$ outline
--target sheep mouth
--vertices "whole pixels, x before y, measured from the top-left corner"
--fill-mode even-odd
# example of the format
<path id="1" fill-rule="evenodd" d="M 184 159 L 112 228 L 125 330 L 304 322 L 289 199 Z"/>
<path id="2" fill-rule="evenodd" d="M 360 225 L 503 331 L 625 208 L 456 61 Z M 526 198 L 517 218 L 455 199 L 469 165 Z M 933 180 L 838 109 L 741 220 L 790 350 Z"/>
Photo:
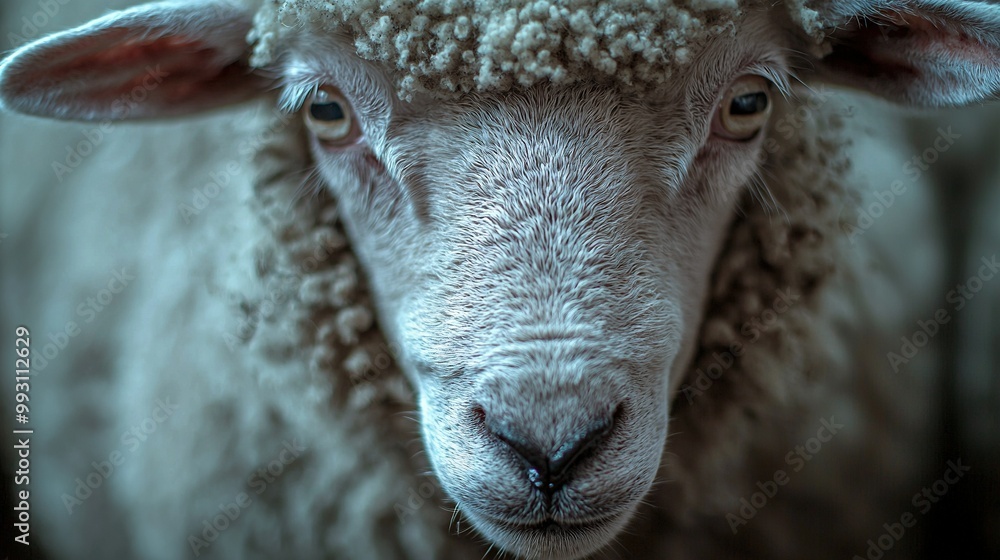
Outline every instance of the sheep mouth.
<path id="1" fill-rule="evenodd" d="M 547 558 L 551 560 L 569 560 L 581 558 L 593 553 L 611 541 L 627 521 L 628 515 L 615 515 L 595 519 L 558 521 L 551 519 L 535 522 L 523 522 L 502 520 L 488 517 L 472 516 L 474 524 L 488 539 L 503 549 L 528 558 Z"/>
<path id="2" fill-rule="evenodd" d="M 486 519 L 487 522 L 503 530 L 514 532 L 542 533 L 555 535 L 568 533 L 591 532 L 599 531 L 611 524 L 615 521 L 615 517 L 606 517 L 601 519 L 581 521 L 556 521 L 552 519 L 548 519 L 538 522 L 516 522 L 493 519 Z"/>

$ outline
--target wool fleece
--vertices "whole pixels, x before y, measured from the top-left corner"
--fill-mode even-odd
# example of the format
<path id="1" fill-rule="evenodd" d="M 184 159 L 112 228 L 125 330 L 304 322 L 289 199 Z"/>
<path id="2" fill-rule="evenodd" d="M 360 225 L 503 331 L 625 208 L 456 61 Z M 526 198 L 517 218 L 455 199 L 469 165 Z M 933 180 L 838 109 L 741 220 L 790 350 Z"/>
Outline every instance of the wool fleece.
<path id="1" fill-rule="evenodd" d="M 766 3 L 729 0 L 693 0 L 685 3 L 668 0 L 546 1 L 428 0 L 409 2 L 365 0 L 346 2 L 318 0 L 267 0 L 255 18 L 256 26 L 249 39 L 256 44 L 253 63 L 262 66 L 273 60 L 282 42 L 303 31 L 341 33 L 353 38 L 358 55 L 393 69 L 400 96 L 406 99 L 415 91 L 440 95 L 505 90 L 515 85 L 527 87 L 543 81 L 567 85 L 582 81 L 617 84 L 636 91 L 664 87 L 698 55 L 700 48 L 712 37 L 735 32 L 734 23 L 747 9 L 761 9 Z M 803 32 L 822 37 L 818 11 L 805 7 L 802 0 L 785 0 L 791 14 Z"/>

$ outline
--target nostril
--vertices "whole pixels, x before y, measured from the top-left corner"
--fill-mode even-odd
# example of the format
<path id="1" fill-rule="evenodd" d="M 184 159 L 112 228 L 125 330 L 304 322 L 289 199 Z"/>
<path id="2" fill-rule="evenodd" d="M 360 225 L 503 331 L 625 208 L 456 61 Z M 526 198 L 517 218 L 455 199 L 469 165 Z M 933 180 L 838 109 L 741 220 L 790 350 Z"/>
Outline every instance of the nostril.
<path id="1" fill-rule="evenodd" d="M 614 417 L 607 417 L 592 422 L 572 438 L 560 445 L 549 457 L 549 470 L 553 479 L 558 481 L 564 478 L 569 468 L 600 442 L 613 429 Z"/>
<path id="2" fill-rule="evenodd" d="M 541 474 L 547 472 L 547 455 L 533 444 L 523 435 L 506 423 L 494 422 L 487 418 L 486 425 L 488 430 L 498 439 L 510 447 L 526 464 L 526 468 L 537 470 Z"/>
<path id="3" fill-rule="evenodd" d="M 471 411 L 472 415 L 472 422 L 475 427 L 479 429 L 486 429 L 486 414 L 484 408 L 480 405 L 477 404 L 472 407 Z"/>
<path id="4" fill-rule="evenodd" d="M 560 488 L 569 477 L 572 467 L 591 451 L 613 430 L 615 422 L 621 411 L 621 405 L 612 414 L 589 420 L 579 429 L 563 442 L 553 448 L 544 449 L 532 441 L 530 437 L 507 422 L 498 421 L 486 414 L 482 407 L 476 405 L 473 409 L 474 422 L 481 422 L 487 432 L 510 448 L 520 459 L 524 465 L 529 481 L 538 489 L 549 496 Z"/>

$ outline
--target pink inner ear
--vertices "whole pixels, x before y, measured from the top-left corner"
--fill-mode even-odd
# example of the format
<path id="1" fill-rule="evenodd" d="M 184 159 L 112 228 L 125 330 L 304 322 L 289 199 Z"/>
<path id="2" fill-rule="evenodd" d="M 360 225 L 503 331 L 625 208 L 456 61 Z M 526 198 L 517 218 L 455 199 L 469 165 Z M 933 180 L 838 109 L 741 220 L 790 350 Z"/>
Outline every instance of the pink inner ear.
<path id="1" fill-rule="evenodd" d="M 870 75 L 892 73 L 911 76 L 915 79 L 921 77 L 925 71 L 934 71 L 944 56 L 947 62 L 958 61 L 968 64 L 991 66 L 996 64 L 995 52 L 981 41 L 977 41 L 961 27 L 932 15 L 922 15 L 890 10 L 881 10 L 866 21 L 852 24 L 844 35 L 846 40 L 842 47 L 845 52 L 854 52 L 875 65 L 871 69 Z"/>
<path id="2" fill-rule="evenodd" d="M 201 40 L 176 37 L 164 37 L 148 40 L 124 39 L 120 42 L 106 35 L 77 45 L 67 56 L 49 67 L 48 72 L 55 76 L 69 77 L 76 76 L 89 76 L 102 73 L 113 75 L 137 73 L 132 80 L 139 83 L 149 71 L 158 67 L 165 73 L 184 76 L 201 74 L 207 76 L 215 75 L 220 68 L 218 63 L 220 52 Z M 123 84 L 123 89 L 129 89 L 127 84 Z M 108 38 L 113 42 L 109 48 Z"/>
<path id="3" fill-rule="evenodd" d="M 117 119 L 172 116 L 194 112 L 251 98 L 269 85 L 267 81 L 251 72 L 243 59 L 245 47 L 238 35 L 232 43 L 216 44 L 211 36 L 200 38 L 182 34 L 162 35 L 163 29 L 145 29 L 140 36 L 134 28 L 111 27 L 92 34 L 78 36 L 42 47 L 10 72 L 5 86 L 10 97 L 37 101 L 21 110 L 89 120 L 108 118 Z"/>
<path id="4" fill-rule="evenodd" d="M 192 54 L 200 51 L 215 52 L 201 40 L 167 36 L 143 40 L 127 38 L 134 31 L 123 28 L 109 28 L 98 35 L 77 38 L 65 44 L 47 48 L 44 54 L 44 62 L 30 76 L 41 83 L 63 82 L 85 77 L 116 75 L 145 71 L 148 66 L 165 63 L 174 58 L 191 58 Z M 207 57 L 200 65 L 205 65 L 211 58 Z M 197 61 L 190 59 L 189 64 Z"/>
<path id="5" fill-rule="evenodd" d="M 918 17 L 912 14 L 899 14 L 905 26 L 915 35 L 914 40 L 918 48 L 927 50 L 935 48 L 948 53 L 952 56 L 978 64 L 989 66 L 996 64 L 996 52 L 983 42 L 972 37 L 963 27 L 943 21 L 934 21 Z"/>
<path id="6" fill-rule="evenodd" d="M 52 70 L 57 73 L 79 68 L 100 68 L 112 65 L 131 65 L 152 63 L 169 55 L 206 49 L 203 41 L 172 36 L 143 40 L 126 37 L 128 30 L 120 29 L 110 29 L 107 33 L 76 45 L 75 52 L 67 53 L 68 61 L 61 65 L 55 64 Z M 105 46 L 110 42 L 113 46 L 109 48 Z M 88 48 L 87 42 L 93 44 Z M 82 46 L 84 52 L 79 52 Z"/>
<path id="7" fill-rule="evenodd" d="M 147 5 L 113 13 L 78 28 L 53 35 L 21 48 L 5 61 L 0 72 L 0 100 L 5 108 L 28 114 L 68 119 L 91 120 L 178 116 L 226 105 L 256 97 L 272 86 L 272 81 L 254 73 L 246 61 L 249 48 L 245 39 L 253 21 L 245 9 L 221 0 L 202 2 L 168 2 Z"/>

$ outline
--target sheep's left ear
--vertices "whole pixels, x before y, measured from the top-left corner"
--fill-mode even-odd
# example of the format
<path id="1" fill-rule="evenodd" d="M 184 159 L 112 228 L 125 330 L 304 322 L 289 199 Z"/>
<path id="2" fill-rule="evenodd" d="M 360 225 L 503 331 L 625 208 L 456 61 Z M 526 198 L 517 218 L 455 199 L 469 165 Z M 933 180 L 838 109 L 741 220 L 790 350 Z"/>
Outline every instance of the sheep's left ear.
<path id="1" fill-rule="evenodd" d="M 850 1 L 829 1 L 824 19 L 837 26 L 830 36 L 832 51 L 818 62 L 815 71 L 819 80 L 866 90 L 896 102 L 919 107 L 959 106 L 996 98 L 1000 93 L 1000 6 L 963 0 L 854 0 Z"/>
<path id="2" fill-rule="evenodd" d="M 18 49 L 0 64 L 0 107 L 32 115 L 75 120 L 127 119 L 176 116 L 238 102 L 260 94 L 271 82 L 252 72 L 246 62 L 248 48 L 246 37 L 253 19 L 245 9 L 223 0 L 199 1 L 186 0 L 148 4 L 109 14 L 82 26 L 41 39 Z"/>

